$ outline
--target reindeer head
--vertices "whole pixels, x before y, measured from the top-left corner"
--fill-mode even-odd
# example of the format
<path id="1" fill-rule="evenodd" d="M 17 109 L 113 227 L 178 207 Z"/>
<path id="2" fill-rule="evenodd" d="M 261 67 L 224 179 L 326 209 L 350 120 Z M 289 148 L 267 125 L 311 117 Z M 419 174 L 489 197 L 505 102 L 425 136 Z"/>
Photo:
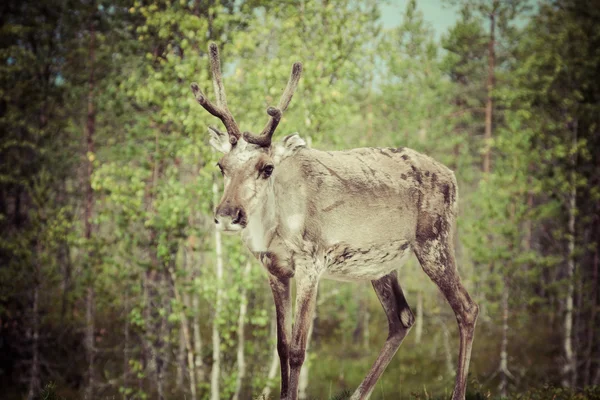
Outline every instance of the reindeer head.
<path id="1" fill-rule="evenodd" d="M 225 91 L 222 81 L 218 47 L 212 42 L 209 46 L 210 60 L 217 105 L 212 104 L 202 92 L 196 83 L 190 85 L 198 103 L 211 114 L 221 120 L 226 128 L 226 133 L 209 126 L 210 144 L 224 155 L 217 164 L 221 171 L 225 182 L 223 196 L 215 211 L 214 221 L 218 229 L 233 233 L 241 231 L 247 224 L 249 215 L 253 214 L 260 206 L 265 204 L 267 195 L 272 188 L 276 165 L 286 156 L 305 143 L 296 135 L 288 137 L 281 143 L 272 145 L 272 136 L 291 100 L 300 78 L 302 70 L 301 63 L 294 63 L 289 81 L 277 107 L 268 107 L 267 114 L 271 117 L 260 135 L 254 135 L 249 132 L 242 133 L 227 106 Z"/>

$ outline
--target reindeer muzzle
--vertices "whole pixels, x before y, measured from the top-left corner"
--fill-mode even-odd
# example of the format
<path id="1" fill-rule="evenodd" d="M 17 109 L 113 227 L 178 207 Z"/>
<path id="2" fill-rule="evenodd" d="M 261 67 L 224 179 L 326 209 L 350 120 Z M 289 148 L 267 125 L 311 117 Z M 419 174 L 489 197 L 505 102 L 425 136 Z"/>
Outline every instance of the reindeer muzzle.
<path id="1" fill-rule="evenodd" d="M 233 206 L 227 205 L 223 205 L 218 207 L 215 213 L 214 221 L 218 229 L 225 231 L 238 231 L 246 227 L 247 223 L 247 217 L 245 211 L 240 207 Z"/>

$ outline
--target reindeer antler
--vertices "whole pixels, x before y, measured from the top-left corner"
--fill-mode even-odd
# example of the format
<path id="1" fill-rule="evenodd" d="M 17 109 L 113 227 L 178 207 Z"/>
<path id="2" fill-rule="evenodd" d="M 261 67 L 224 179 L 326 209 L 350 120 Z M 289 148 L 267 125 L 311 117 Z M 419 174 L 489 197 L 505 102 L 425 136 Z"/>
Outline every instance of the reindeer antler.
<path id="1" fill-rule="evenodd" d="M 221 120 L 225 126 L 229 136 L 229 140 L 232 145 L 236 144 L 241 135 L 239 128 L 227 106 L 225 90 L 222 80 L 219 53 L 216 43 L 210 43 L 209 47 L 209 51 L 214 90 L 217 100 L 217 105 L 212 104 L 200 89 L 198 83 L 192 83 L 191 88 L 198 103 L 211 114 Z"/>
<path id="2" fill-rule="evenodd" d="M 289 105 L 299 81 L 302 71 L 302 65 L 299 61 L 293 64 L 293 66 L 289 80 L 285 90 L 282 95 L 277 108 L 272 107 L 268 107 L 267 112 L 270 118 L 262 132 L 258 137 L 248 132 L 244 132 L 243 137 L 247 142 L 258 145 L 262 147 L 270 147 L 273 134 L 279 123 L 283 113 Z"/>

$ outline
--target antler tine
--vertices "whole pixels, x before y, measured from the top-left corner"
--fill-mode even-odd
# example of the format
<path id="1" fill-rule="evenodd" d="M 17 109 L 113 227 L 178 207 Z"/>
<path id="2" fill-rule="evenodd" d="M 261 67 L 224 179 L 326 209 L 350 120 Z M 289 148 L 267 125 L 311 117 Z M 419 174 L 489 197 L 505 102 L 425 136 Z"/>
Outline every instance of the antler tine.
<path id="1" fill-rule="evenodd" d="M 241 135 L 239 128 L 227 106 L 225 90 L 222 79 L 218 46 L 214 43 L 209 43 L 209 50 L 211 69 L 213 80 L 213 85 L 217 101 L 217 105 L 212 104 L 200 89 L 197 83 L 192 83 L 191 88 L 198 103 L 211 114 L 221 120 L 225 126 L 230 137 L 230 144 L 236 144 Z"/>
<path id="2" fill-rule="evenodd" d="M 219 52 L 216 43 L 209 43 L 209 49 L 211 69 L 213 80 L 213 86 L 217 100 L 218 106 L 224 109 L 227 109 L 227 106 L 225 90 L 222 80 Z"/>
<path id="3" fill-rule="evenodd" d="M 286 110 L 290 103 L 302 73 L 302 65 L 299 61 L 293 64 L 293 65 L 290 77 L 287 85 L 281 97 L 277 108 L 272 107 L 268 107 L 267 114 L 271 117 L 263 130 L 259 136 L 255 136 L 248 132 L 244 132 L 244 138 L 247 142 L 258 145 L 262 147 L 269 147 L 271 143 L 272 137 L 281 119 L 283 112 Z"/>

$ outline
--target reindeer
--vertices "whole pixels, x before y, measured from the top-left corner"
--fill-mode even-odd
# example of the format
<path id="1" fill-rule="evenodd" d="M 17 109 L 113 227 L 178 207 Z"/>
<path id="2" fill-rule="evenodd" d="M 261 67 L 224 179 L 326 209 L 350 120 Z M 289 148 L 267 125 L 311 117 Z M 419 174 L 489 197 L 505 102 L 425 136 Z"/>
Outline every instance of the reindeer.
<path id="1" fill-rule="evenodd" d="M 324 151 L 308 148 L 305 141 L 295 133 L 278 142 L 272 143 L 273 134 L 292 98 L 302 72 L 302 63 L 294 63 L 289 81 L 277 107 L 267 108 L 269 119 L 260 136 L 241 131 L 227 106 L 217 45 L 210 43 L 209 54 L 217 105 L 211 103 L 194 82 L 191 87 L 198 103 L 226 126 L 226 133 L 210 126 L 210 144 L 224 155 L 217 164 L 224 178 L 224 194 L 213 215 L 216 228 L 227 233 L 240 234 L 243 242 L 267 270 L 276 310 L 277 326 L 277 346 L 281 368 L 281 399 L 296 400 L 300 371 L 305 359 L 308 331 L 313 318 L 318 285 L 321 278 L 343 281 L 370 280 L 387 316 L 389 333 L 381 352 L 351 399 L 367 399 L 413 324 L 415 318 L 399 285 L 396 269 L 414 252 L 424 271 L 439 288 L 456 314 L 460 335 L 460 346 L 453 400 L 465 399 L 466 382 L 478 309 L 461 282 L 457 269 L 453 247 L 453 231 L 457 208 L 457 181 L 452 171 L 429 157 L 407 148 L 362 148 L 345 151 Z M 293 276 L 296 283 L 296 315 L 292 329 L 290 280 Z"/>

